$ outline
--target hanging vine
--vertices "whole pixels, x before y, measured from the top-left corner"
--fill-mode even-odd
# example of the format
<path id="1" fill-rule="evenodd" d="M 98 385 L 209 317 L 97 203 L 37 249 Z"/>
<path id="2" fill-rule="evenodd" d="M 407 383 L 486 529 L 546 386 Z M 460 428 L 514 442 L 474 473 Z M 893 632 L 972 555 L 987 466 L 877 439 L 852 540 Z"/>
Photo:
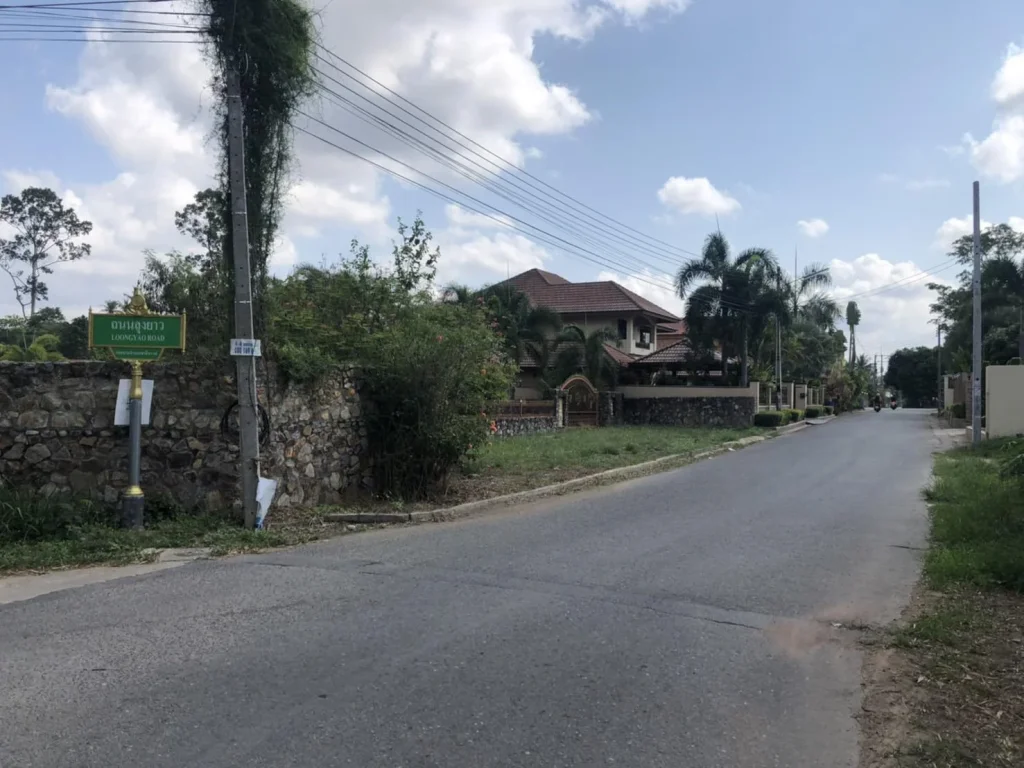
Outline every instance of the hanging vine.
<path id="1" fill-rule="evenodd" d="M 225 193 L 225 219 L 230 222 L 230 199 L 227 170 L 227 73 L 233 66 L 239 73 L 242 105 L 248 223 L 255 324 L 257 335 L 266 327 L 265 302 L 269 260 L 281 218 L 283 190 L 291 164 L 291 120 L 301 101 L 313 92 L 312 62 L 315 37 L 312 13 L 300 0 L 201 0 L 202 8 L 210 14 L 208 23 L 209 53 L 214 73 L 213 86 L 220 120 L 221 152 L 221 186 Z M 230 225 L 224 243 L 224 268 L 231 269 L 233 244 Z"/>

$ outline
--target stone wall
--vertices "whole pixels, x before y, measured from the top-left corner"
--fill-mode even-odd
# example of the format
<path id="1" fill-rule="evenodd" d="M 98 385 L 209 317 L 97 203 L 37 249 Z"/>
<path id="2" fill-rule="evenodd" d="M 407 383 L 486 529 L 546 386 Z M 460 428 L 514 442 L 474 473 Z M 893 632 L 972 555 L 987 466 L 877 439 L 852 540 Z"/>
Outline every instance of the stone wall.
<path id="1" fill-rule="evenodd" d="M 494 420 L 496 429 L 495 436 L 500 437 L 510 437 L 555 431 L 561 426 L 556 424 L 554 415 L 550 416 L 516 416 L 500 417 Z"/>
<path id="2" fill-rule="evenodd" d="M 128 428 L 113 426 L 118 380 L 129 376 L 125 363 L 68 362 L 64 363 L 0 363 L 0 483 L 46 491 L 69 490 L 114 503 L 127 484 Z M 238 496 L 237 406 L 231 369 L 179 364 L 147 364 L 144 377 L 154 381 L 151 423 L 143 428 L 142 487 L 150 499 L 163 496 L 187 508 L 217 511 L 234 507 Z M 278 384 L 272 372 L 263 372 L 260 399 L 270 427 L 262 436 L 262 475 L 280 480 L 276 504 L 315 504 L 335 502 L 371 482 L 363 460 L 367 446 L 365 430 L 361 424 L 360 401 L 350 374 L 343 372 L 317 392 Z"/>
<path id="3" fill-rule="evenodd" d="M 625 423 L 635 425 L 667 425 L 693 427 L 748 427 L 752 425 L 754 415 L 757 411 L 757 397 L 652 397 L 648 398 L 627 398 L 622 401 L 622 410 Z"/>
<path id="4" fill-rule="evenodd" d="M 613 391 L 601 391 L 598 395 L 598 420 L 599 426 L 617 426 L 623 424 L 623 397 L 622 393 Z"/>

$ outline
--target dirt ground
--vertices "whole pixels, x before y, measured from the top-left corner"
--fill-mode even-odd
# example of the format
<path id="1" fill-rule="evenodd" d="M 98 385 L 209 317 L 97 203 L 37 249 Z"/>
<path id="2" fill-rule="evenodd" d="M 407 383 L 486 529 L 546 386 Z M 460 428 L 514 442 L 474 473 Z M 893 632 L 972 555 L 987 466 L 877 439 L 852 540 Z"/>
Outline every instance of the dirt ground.
<path id="1" fill-rule="evenodd" d="M 959 768 L 969 766 L 1024 767 L 1024 596 L 1000 591 L 968 591 L 946 594 L 919 589 L 898 626 L 889 632 L 866 632 L 862 641 L 865 654 L 861 722 L 861 768 Z"/>

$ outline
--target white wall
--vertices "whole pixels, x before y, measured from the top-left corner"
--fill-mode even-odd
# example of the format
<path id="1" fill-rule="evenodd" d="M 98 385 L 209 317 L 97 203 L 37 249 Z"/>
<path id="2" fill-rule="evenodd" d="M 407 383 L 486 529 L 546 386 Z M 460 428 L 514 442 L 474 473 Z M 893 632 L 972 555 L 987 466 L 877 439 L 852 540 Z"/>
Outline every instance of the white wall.
<path id="1" fill-rule="evenodd" d="M 985 407 L 985 430 L 989 438 L 1013 436 L 1024 434 L 1024 366 L 988 366 L 985 370 L 986 378 Z"/>

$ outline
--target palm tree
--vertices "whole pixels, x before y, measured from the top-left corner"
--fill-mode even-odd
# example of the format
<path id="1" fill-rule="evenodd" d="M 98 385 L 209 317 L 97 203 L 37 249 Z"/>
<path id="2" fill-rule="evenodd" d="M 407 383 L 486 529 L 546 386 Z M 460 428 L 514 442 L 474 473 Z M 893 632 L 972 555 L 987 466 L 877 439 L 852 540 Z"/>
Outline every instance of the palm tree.
<path id="1" fill-rule="evenodd" d="M 728 242 L 721 233 L 713 233 L 706 238 L 700 260 L 692 261 L 679 269 L 676 281 L 679 298 L 688 298 L 685 315 L 689 329 L 717 340 L 722 354 L 723 378 L 727 378 L 729 354 L 738 349 L 741 359 L 741 385 L 748 385 L 748 342 L 752 334 L 759 339 L 769 319 L 784 313 L 788 319 L 788 309 L 781 270 L 775 257 L 769 249 L 748 248 L 731 261 Z M 691 291 L 691 287 L 699 282 L 699 286 Z"/>
<path id="2" fill-rule="evenodd" d="M 840 316 L 839 306 L 834 299 L 823 293 L 821 289 L 829 288 L 832 284 L 832 278 L 828 268 L 821 264 L 814 263 L 806 266 L 800 276 L 796 278 L 791 289 L 792 315 L 807 320 L 824 329 L 832 329 L 836 318 Z"/>
<path id="3" fill-rule="evenodd" d="M 558 313 L 545 307 L 533 306 L 523 292 L 507 287 L 494 287 L 484 291 L 481 295 L 486 306 L 494 319 L 492 324 L 504 338 L 509 354 L 517 364 L 521 364 L 527 353 L 533 356 L 543 372 L 550 358 L 556 338 L 563 327 Z"/>
<path id="4" fill-rule="evenodd" d="M 850 329 L 850 361 L 851 367 L 856 359 L 856 351 L 855 328 L 860 324 L 861 318 L 861 314 L 858 306 L 855 301 L 850 301 L 847 306 L 846 311 L 846 321 Z"/>
<path id="5" fill-rule="evenodd" d="M 558 336 L 559 343 L 555 366 L 555 374 L 561 382 L 574 373 L 583 373 L 597 389 L 613 382 L 617 367 L 606 351 L 605 344 L 615 340 L 618 336 L 609 329 L 598 329 L 589 333 L 577 326 L 568 326 Z"/>

